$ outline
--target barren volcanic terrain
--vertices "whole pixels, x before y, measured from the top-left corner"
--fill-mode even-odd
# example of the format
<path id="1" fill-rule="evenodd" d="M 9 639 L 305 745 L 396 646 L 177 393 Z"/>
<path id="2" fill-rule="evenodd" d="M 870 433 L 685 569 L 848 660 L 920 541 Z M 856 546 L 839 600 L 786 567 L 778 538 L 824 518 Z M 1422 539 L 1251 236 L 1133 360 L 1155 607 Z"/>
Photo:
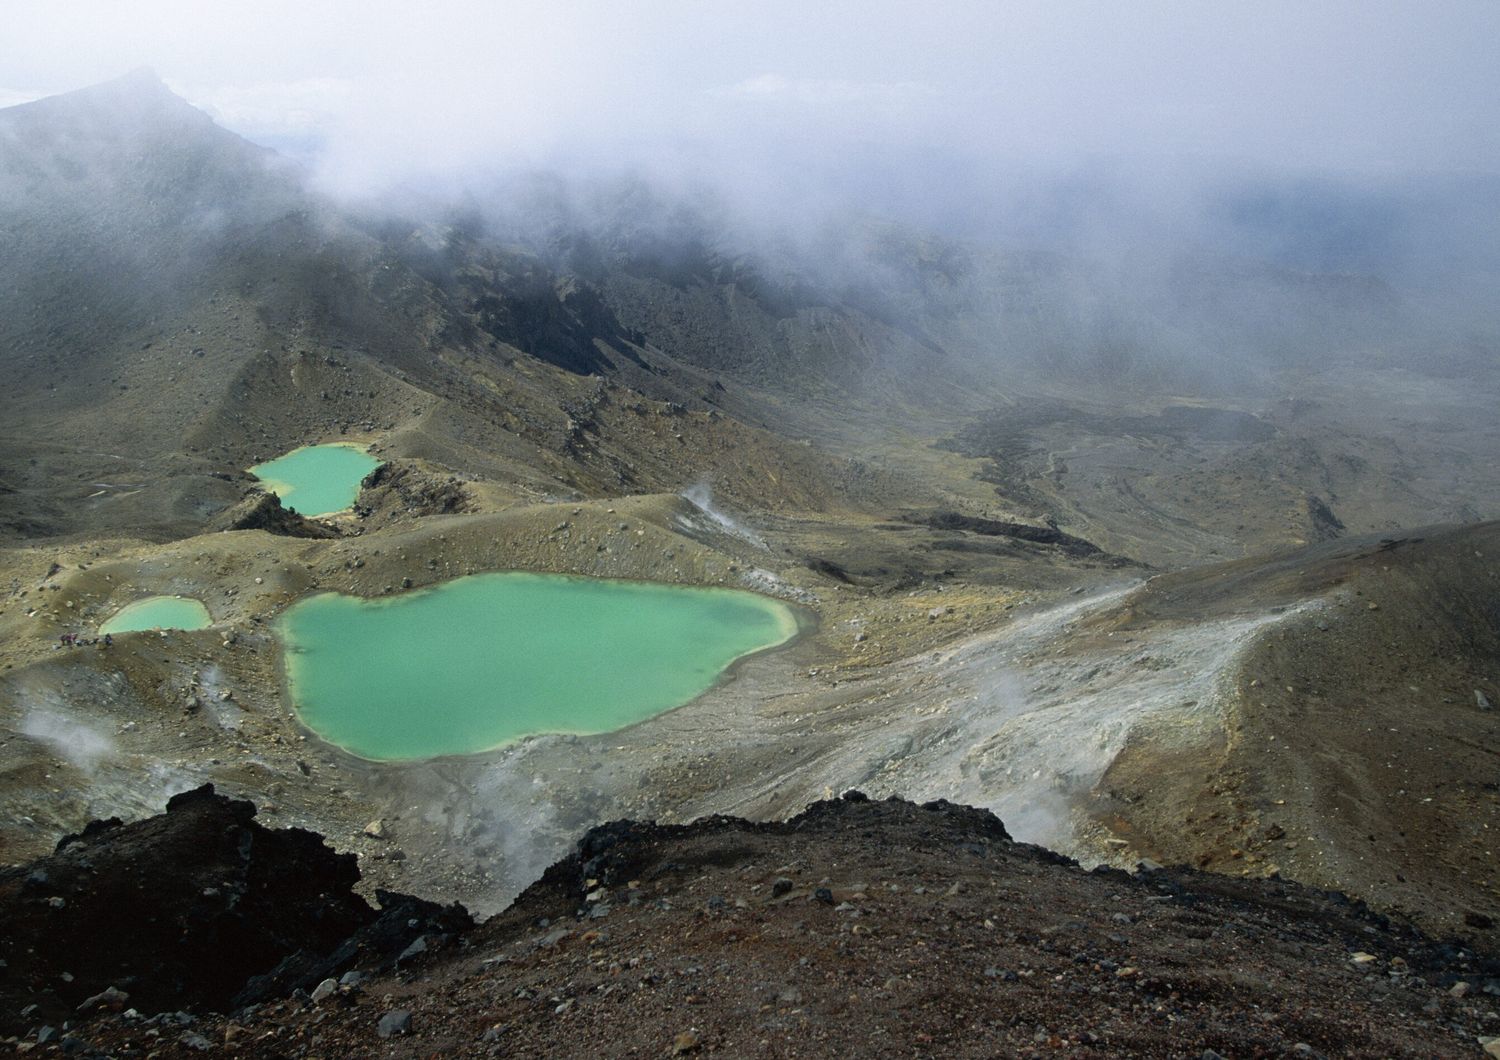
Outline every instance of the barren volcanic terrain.
<path id="1" fill-rule="evenodd" d="M 1500 436 L 1495 338 L 1437 327 L 1417 296 L 1370 275 L 1308 272 L 1197 252 L 1169 303 L 1070 302 L 1079 287 L 1106 284 L 1094 262 L 946 240 L 863 219 L 827 236 L 860 282 L 780 246 L 747 251 L 705 218 L 636 186 L 598 190 L 587 229 L 563 212 L 521 230 L 507 211 L 347 206 L 308 189 L 295 165 L 217 126 L 146 72 L 0 112 L 0 682 L 0 860 L 29 863 L 95 818 L 139 819 L 200 784 L 257 803 L 264 824 L 311 829 L 357 861 L 360 893 L 390 889 L 494 918 L 437 962 L 379 988 L 414 1012 L 414 1050 L 450 1054 L 483 1039 L 507 1050 L 868 1055 L 893 1042 L 975 1055 L 1060 1044 L 1082 1055 L 1271 1054 L 1294 1045 L 1366 1055 L 1460 1055 L 1493 1026 L 1493 1006 L 1447 993 L 1467 961 L 1500 949 L 1500 785 Z M 742 660 L 690 703 L 612 733 L 538 733 L 478 754 L 376 763 L 321 741 L 301 724 L 288 690 L 280 615 L 320 591 L 387 599 L 476 573 L 509 569 L 735 588 L 785 600 L 802 622 L 790 644 Z M 272 1007 L 213 1030 L 250 1055 L 373 1050 L 371 996 L 344 992 L 315 1012 Z M 305 444 L 361 445 L 378 461 L 349 510 L 312 519 L 282 505 L 246 469 Z M 622 817 L 683 847 L 598 884 L 577 881 L 580 835 Z M 202 600 L 210 627 L 98 637 L 98 626 L 127 603 L 156 594 Z M 606 1018 L 628 991 L 652 1012 L 626 1038 Z M 846 791 L 979 809 L 822 802 Z M 953 856 L 976 829 L 1003 853 Z M 668 217 L 688 234 L 668 248 L 650 227 Z M 1322 891 L 1342 891 L 1375 911 L 1352 913 Z M 111 1047 L 150 1049 L 132 1024 Z M 598 887 L 616 912 L 589 924 Z M 667 828 L 722 813 L 746 820 Z M 1194 357 L 1228 350 L 1213 373 Z M 1249 945 L 1254 963 L 1219 966 Z"/>
<path id="2" fill-rule="evenodd" d="M 476 929 L 460 911 L 383 891 L 378 913 L 349 890 L 358 870 L 305 833 L 270 831 L 253 821 L 254 807 L 201 790 L 175 797 L 167 813 L 133 825 L 99 824 L 26 871 L 0 870 L 0 915 L 27 925 L 5 950 L 9 971 L 0 1004 L 31 1009 L 0 1027 L 44 1022 L 43 1043 L 76 1054 L 188 1056 L 221 1048 L 230 1055 L 653 1055 L 860 1056 L 890 1052 L 977 1056 L 1269 1056 L 1274 1055 L 1469 1056 L 1500 1027 L 1492 1001 L 1500 962 L 1387 919 L 1342 896 L 1279 880 L 1242 880 L 1190 870 L 1089 871 L 1044 849 L 1015 843 L 992 813 L 942 802 L 871 801 L 858 793 L 814 804 L 784 824 L 714 816 L 684 827 L 618 822 L 592 830 L 506 911 Z"/>

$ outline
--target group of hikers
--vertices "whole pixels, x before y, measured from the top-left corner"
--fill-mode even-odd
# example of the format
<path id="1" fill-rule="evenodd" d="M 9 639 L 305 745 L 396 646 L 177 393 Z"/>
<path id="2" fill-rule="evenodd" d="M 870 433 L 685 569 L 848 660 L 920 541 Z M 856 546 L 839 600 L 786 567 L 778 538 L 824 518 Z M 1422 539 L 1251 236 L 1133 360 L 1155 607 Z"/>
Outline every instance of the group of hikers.
<path id="1" fill-rule="evenodd" d="M 101 645 L 109 648 L 113 643 L 112 635 L 107 633 L 102 637 L 87 638 L 75 633 L 65 633 L 60 636 L 60 642 L 63 647 L 72 647 L 94 645 Z"/>

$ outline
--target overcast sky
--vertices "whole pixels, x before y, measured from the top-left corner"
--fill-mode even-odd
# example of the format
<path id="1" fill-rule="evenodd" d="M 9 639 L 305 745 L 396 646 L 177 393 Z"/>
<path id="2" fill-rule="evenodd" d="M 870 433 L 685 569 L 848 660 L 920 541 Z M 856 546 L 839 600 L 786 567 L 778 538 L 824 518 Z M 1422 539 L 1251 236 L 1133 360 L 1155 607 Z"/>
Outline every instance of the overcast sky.
<path id="1" fill-rule="evenodd" d="M 1096 155 L 1234 159 L 1289 167 L 1500 171 L 1500 1 L 1260 0 L 1245 3 L 1147 0 L 760 2 L 569 2 L 208 0 L 5 0 L 0 38 L 0 104 L 61 92 L 149 64 L 179 93 L 248 137 L 274 143 L 321 142 L 325 168 L 356 188 L 425 170 L 506 161 L 534 164 L 565 158 L 675 158 L 728 169 L 769 156 L 816 168 L 874 151 L 991 164 L 1070 163 Z"/>

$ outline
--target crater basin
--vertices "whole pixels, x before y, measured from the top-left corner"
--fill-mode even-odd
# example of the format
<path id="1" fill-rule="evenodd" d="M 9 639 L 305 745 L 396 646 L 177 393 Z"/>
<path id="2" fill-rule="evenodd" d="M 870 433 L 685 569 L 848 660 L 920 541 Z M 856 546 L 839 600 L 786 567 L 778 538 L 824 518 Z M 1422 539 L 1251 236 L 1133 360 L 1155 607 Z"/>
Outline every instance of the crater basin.
<path id="1" fill-rule="evenodd" d="M 322 516 L 350 508 L 358 496 L 361 481 L 381 463 L 358 446 L 336 443 L 299 448 L 281 457 L 253 466 L 247 470 L 262 481 L 266 488 L 277 495 L 285 506 L 305 516 Z"/>
<path id="2" fill-rule="evenodd" d="M 789 641 L 799 630 L 796 612 L 777 600 L 747 592 L 541 574 L 508 572 L 476 575 L 394 597 L 366 599 L 330 593 L 313 596 L 289 608 L 279 621 L 289 695 L 303 722 L 322 738 L 363 758 L 390 761 L 484 751 L 536 732 L 593 733 L 616 730 L 683 704 L 710 688 L 736 659 Z"/>

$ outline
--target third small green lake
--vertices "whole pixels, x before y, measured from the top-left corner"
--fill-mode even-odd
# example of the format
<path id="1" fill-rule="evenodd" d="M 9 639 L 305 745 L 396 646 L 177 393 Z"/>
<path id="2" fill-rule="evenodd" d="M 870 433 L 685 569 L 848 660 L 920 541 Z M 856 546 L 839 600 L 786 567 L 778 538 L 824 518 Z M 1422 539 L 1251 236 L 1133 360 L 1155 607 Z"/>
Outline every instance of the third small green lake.
<path id="1" fill-rule="evenodd" d="M 173 596 L 155 596 L 136 601 L 122 608 L 100 626 L 99 634 L 112 634 L 160 629 L 196 630 L 208 627 L 213 622 L 205 605 L 197 599 Z"/>
<path id="2" fill-rule="evenodd" d="M 595 733 L 618 729 L 686 703 L 711 687 L 737 658 L 790 641 L 798 631 L 797 615 L 784 603 L 749 592 L 515 572 L 474 575 L 396 597 L 365 599 L 326 592 L 290 607 L 279 622 L 291 699 L 304 724 L 324 739 L 368 760 L 397 760 L 479 752 L 536 732 Z"/>
<path id="3" fill-rule="evenodd" d="M 358 446 L 336 443 L 299 448 L 281 457 L 250 467 L 249 472 L 262 480 L 266 488 L 277 495 L 284 505 L 305 516 L 320 516 L 348 509 L 358 497 L 361 481 L 381 463 Z"/>

